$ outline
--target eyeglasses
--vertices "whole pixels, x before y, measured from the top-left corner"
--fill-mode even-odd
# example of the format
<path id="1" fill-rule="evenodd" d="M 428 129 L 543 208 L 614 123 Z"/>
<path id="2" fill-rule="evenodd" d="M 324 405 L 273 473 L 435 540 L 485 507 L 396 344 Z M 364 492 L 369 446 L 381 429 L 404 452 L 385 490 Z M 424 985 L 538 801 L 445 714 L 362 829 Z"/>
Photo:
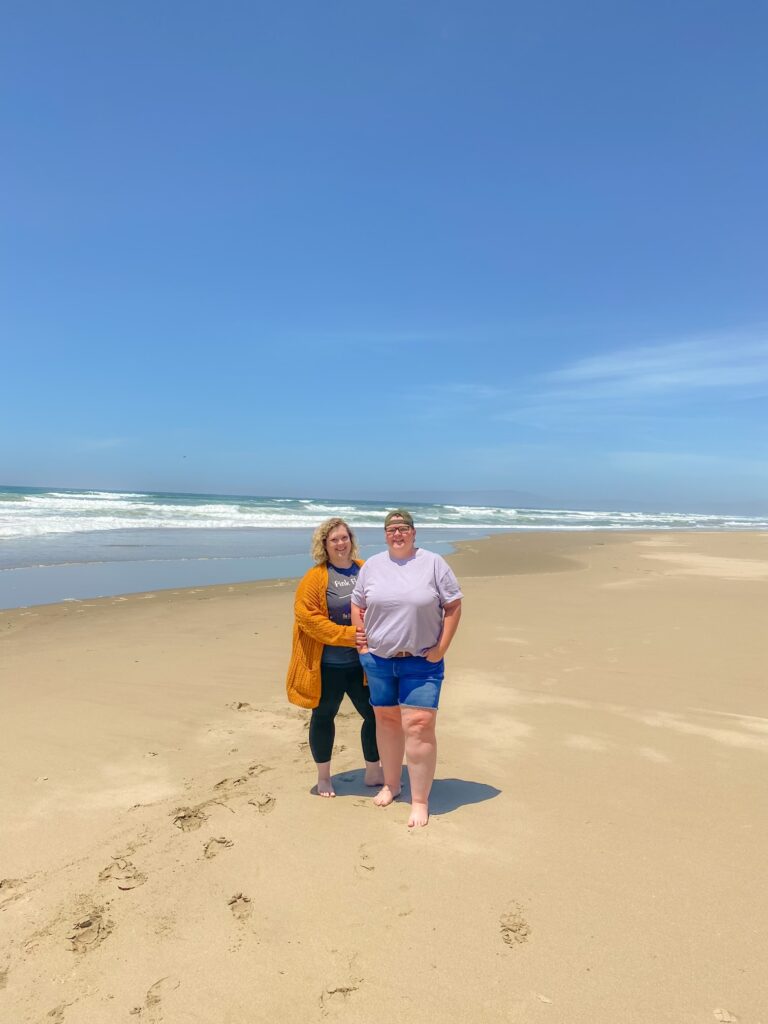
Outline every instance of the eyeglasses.
<path id="1" fill-rule="evenodd" d="M 388 536 L 392 536 L 397 534 L 401 534 L 405 535 L 411 531 L 412 527 L 408 526 L 391 526 L 385 528 L 385 532 Z"/>

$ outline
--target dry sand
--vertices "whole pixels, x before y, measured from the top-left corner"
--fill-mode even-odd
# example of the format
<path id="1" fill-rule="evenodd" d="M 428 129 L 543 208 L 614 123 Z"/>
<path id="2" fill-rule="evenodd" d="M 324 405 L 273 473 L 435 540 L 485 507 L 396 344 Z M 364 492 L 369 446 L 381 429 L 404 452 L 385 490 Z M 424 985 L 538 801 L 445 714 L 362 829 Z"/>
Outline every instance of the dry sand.
<path id="1" fill-rule="evenodd" d="M 768 534 L 562 534 L 544 533 L 467 543 L 452 560 L 465 591 L 464 619 L 450 655 L 439 720 L 439 761 L 429 828 L 409 834 L 406 803 L 377 810 L 361 782 L 358 717 L 346 703 L 337 730 L 337 799 L 312 797 L 314 775 L 306 744 L 307 714 L 285 703 L 283 684 L 291 630 L 292 580 L 134 596 L 0 613 L 3 717 L 0 881 L 0 1019 L 5 1024 L 255 1024 L 259 1022 L 523 1022 L 527 1024 L 768 1023 L 768 860 L 766 621 L 768 606 Z"/>

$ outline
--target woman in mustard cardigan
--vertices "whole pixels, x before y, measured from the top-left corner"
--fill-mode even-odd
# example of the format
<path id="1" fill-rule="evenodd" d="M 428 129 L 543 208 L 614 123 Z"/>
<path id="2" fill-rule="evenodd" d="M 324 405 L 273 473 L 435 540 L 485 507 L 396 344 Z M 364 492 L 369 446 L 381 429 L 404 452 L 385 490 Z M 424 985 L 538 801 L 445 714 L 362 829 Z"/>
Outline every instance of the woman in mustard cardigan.
<path id="1" fill-rule="evenodd" d="M 351 624 L 350 600 L 362 562 L 357 558 L 358 550 L 354 533 L 342 519 L 334 517 L 323 522 L 313 534 L 311 551 L 315 565 L 307 572 L 298 585 L 294 606 L 295 618 L 291 656 L 286 683 L 288 698 L 291 703 L 312 710 L 309 731 L 309 746 L 318 771 L 317 794 L 323 797 L 335 797 L 331 776 L 331 757 L 335 735 L 335 717 L 346 693 L 362 717 L 361 739 L 366 766 L 365 783 L 371 786 L 382 785 L 383 778 L 376 741 L 376 724 L 356 646 L 355 629 Z"/>

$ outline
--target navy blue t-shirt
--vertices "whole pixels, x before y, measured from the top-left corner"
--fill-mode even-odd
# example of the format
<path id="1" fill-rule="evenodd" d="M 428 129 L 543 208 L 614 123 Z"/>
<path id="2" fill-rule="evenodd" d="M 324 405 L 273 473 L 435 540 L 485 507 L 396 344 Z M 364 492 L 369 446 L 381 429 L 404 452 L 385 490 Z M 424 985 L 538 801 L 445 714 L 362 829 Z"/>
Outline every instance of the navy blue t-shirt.
<path id="1" fill-rule="evenodd" d="M 330 620 L 340 625 L 351 626 L 351 595 L 355 586 L 360 567 L 355 564 L 348 568 L 340 568 L 328 563 L 328 584 L 326 595 Z M 331 666 L 351 666 L 359 663 L 359 657 L 356 648 L 330 645 L 325 645 L 322 656 L 322 664 Z"/>

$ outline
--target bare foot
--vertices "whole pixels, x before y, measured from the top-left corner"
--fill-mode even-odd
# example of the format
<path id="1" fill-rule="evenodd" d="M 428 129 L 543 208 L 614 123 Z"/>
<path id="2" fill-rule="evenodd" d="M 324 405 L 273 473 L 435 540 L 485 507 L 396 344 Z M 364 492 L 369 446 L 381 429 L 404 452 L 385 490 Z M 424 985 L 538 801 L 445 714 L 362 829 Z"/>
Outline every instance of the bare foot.
<path id="1" fill-rule="evenodd" d="M 394 792 L 385 783 L 382 787 L 378 794 L 373 798 L 373 802 L 376 806 L 385 807 L 392 803 L 400 794 L 400 790 Z"/>
<path id="2" fill-rule="evenodd" d="M 428 803 L 424 802 L 419 802 L 413 801 L 411 813 L 408 823 L 409 828 L 425 826 L 428 823 L 429 817 Z"/>
<path id="3" fill-rule="evenodd" d="M 318 779 L 317 786 L 317 794 L 322 797 L 331 798 L 336 796 L 331 780 L 327 777 L 322 779 Z"/>
<path id="4" fill-rule="evenodd" d="M 379 766 L 373 766 L 375 767 L 366 768 L 364 778 L 365 785 L 370 787 L 381 786 L 384 781 L 383 769 Z"/>

